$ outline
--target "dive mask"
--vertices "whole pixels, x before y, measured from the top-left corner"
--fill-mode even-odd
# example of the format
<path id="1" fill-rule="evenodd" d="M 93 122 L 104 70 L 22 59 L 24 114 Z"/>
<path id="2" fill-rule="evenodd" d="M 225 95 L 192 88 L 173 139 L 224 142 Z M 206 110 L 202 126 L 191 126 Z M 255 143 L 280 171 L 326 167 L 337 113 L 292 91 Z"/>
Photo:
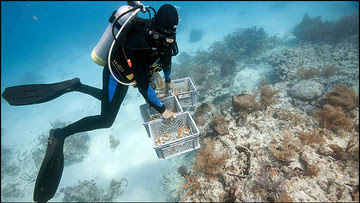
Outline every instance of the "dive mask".
<path id="1" fill-rule="evenodd" d="M 175 42 L 176 39 L 175 34 L 177 33 L 174 33 L 172 37 L 166 36 L 155 30 L 152 30 L 151 33 L 152 34 L 154 39 L 156 40 L 160 40 L 166 42 L 167 44 L 171 44 Z"/>

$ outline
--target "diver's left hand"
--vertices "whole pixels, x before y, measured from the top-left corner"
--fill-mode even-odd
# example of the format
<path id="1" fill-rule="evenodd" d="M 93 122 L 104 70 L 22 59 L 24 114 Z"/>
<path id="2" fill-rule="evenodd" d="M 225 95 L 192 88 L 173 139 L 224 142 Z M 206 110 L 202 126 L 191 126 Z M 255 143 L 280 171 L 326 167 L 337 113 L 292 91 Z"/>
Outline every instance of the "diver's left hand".
<path id="1" fill-rule="evenodd" d="M 166 97 L 171 95 L 171 93 L 173 89 L 173 87 L 171 83 L 166 83 L 165 91 L 165 95 Z"/>

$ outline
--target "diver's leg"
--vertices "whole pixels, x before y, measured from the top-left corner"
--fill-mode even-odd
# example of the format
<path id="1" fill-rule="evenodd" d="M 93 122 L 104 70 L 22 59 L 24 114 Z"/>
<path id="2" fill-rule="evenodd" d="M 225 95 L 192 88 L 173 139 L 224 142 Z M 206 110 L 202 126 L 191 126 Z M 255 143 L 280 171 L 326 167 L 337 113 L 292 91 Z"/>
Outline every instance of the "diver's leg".
<path id="1" fill-rule="evenodd" d="M 54 135 L 56 139 L 57 138 L 64 139 L 69 136 L 76 133 L 81 132 L 88 131 L 96 129 L 105 128 L 111 127 L 114 121 L 119 110 L 121 104 L 124 99 L 128 89 L 128 86 L 122 85 L 117 83 L 110 74 L 109 70 L 105 65 L 103 73 L 103 84 L 101 104 L 101 111 L 100 115 L 90 116 L 83 118 L 78 121 L 60 129 L 55 129 Z"/>
<path id="2" fill-rule="evenodd" d="M 63 158 L 63 147 L 64 139 L 69 136 L 76 133 L 91 130 L 110 127 L 113 123 L 119 110 L 121 104 L 125 97 L 128 87 L 117 83 L 111 78 L 107 66 L 105 66 L 103 73 L 103 85 L 101 105 L 101 115 L 86 117 L 72 124 L 60 129 L 51 129 L 46 154 L 39 171 L 35 186 L 34 195 L 34 201 L 40 201 L 45 202 L 52 198 L 55 194 L 62 175 L 64 161 Z"/>
<path id="3" fill-rule="evenodd" d="M 77 84 L 73 89 L 72 87 L 72 91 L 76 91 L 90 95 L 101 101 L 102 99 L 102 90 L 98 88 L 97 88 L 87 85 L 81 83 Z"/>

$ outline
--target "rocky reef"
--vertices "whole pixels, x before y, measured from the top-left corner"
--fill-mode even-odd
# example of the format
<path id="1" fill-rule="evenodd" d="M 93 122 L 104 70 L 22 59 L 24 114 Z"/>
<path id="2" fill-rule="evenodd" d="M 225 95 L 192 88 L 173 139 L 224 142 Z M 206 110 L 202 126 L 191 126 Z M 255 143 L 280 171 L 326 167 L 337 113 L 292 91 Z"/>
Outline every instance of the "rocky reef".
<path id="1" fill-rule="evenodd" d="M 278 81 L 301 80 L 311 79 L 317 81 L 322 79 L 321 83 L 328 83 L 327 87 L 345 81 L 355 81 L 360 76 L 357 70 L 359 66 L 359 45 L 359 40 L 358 36 L 352 36 L 334 44 L 318 43 L 314 44 L 306 43 L 299 44 L 298 46 L 291 48 L 283 48 L 280 53 L 271 53 L 269 57 L 266 58 L 267 62 L 273 66 Z"/>
<path id="2" fill-rule="evenodd" d="M 12 176 L 17 174 L 19 170 L 18 167 L 15 166 L 10 163 L 11 158 L 15 155 L 13 155 L 13 150 L 12 150 L 9 148 L 7 148 L 2 145 L 1 146 L 1 178 L 3 178 L 3 175 L 6 174 L 12 175 Z"/>
<path id="3" fill-rule="evenodd" d="M 201 147 L 192 161 L 192 167 L 181 174 L 182 188 L 179 193 L 179 201 L 226 202 L 286 202 L 299 201 L 303 202 L 324 201 L 359 201 L 359 51 L 359 36 L 358 32 L 331 43 L 321 42 L 304 43 L 300 41 L 295 47 L 276 46 L 245 56 L 240 50 L 237 56 L 243 56 L 241 61 L 234 57 L 232 74 L 222 74 L 222 63 L 228 56 L 224 54 L 235 50 L 220 42 L 216 44 L 224 52 L 211 60 L 205 60 L 215 49 L 208 51 L 200 51 L 193 56 L 186 53 L 186 61 L 180 61 L 179 67 L 188 68 L 198 90 L 198 108 L 189 108 L 201 133 Z M 255 87 L 233 86 L 237 79 L 234 75 L 248 67 L 257 67 L 259 66 L 270 67 L 272 73 L 257 81 Z M 254 33 L 259 33 L 259 40 L 263 35 L 260 30 L 253 29 Z M 203 54 L 203 60 L 193 60 Z"/>
<path id="4" fill-rule="evenodd" d="M 180 201 L 214 201 L 218 202 L 229 201 L 267 201 L 271 202 L 298 201 L 356 201 L 358 197 L 358 181 L 359 153 L 358 128 L 358 107 L 354 107 L 355 118 L 346 117 L 352 125 L 333 129 L 330 125 L 324 126 L 324 122 L 313 115 L 309 115 L 288 103 L 286 90 L 281 90 L 278 97 L 280 105 L 271 105 L 265 110 L 257 110 L 249 112 L 236 113 L 233 109 L 222 113 L 228 122 L 228 134 L 221 135 L 211 126 L 212 120 L 203 123 L 210 123 L 201 127 L 204 140 L 201 144 L 202 149 L 216 157 L 205 159 L 200 151 L 198 156 L 193 159 L 194 166 L 185 178 L 183 188 L 180 192 Z M 210 167 L 206 168 L 207 164 L 203 164 L 204 160 L 213 160 Z"/>
<path id="5" fill-rule="evenodd" d="M 1 195 L 6 198 L 9 197 L 23 197 L 23 190 L 18 187 L 20 187 L 18 183 L 7 183 L 1 190 Z"/>
<path id="6" fill-rule="evenodd" d="M 128 182 L 126 178 L 122 178 L 121 180 L 112 179 L 108 188 L 106 189 L 99 189 L 96 185 L 94 180 L 88 181 L 90 180 L 79 181 L 77 185 L 64 188 L 61 188 L 59 191 L 64 194 L 63 202 L 75 201 L 80 202 L 111 202 L 115 198 L 122 195 L 125 187 L 127 187 Z"/>
<path id="7" fill-rule="evenodd" d="M 109 136 L 110 148 L 113 152 L 114 151 L 120 143 L 120 140 L 115 138 L 114 136 L 110 134 Z"/>
<path id="8" fill-rule="evenodd" d="M 320 42 L 324 41 L 329 42 L 335 42 L 340 41 L 350 36 L 355 35 L 359 33 L 359 13 L 358 13 L 346 14 L 336 21 L 325 21 L 325 22 L 321 20 L 321 15 L 315 18 L 311 18 L 308 14 L 305 14 L 302 21 L 294 27 L 293 34 L 300 40 L 308 42 Z"/>
<path id="9" fill-rule="evenodd" d="M 5 176 L 15 177 L 19 174 L 21 170 L 19 166 L 10 161 L 14 156 L 14 151 L 1 145 L 1 177 L 2 183 L 6 181 L 3 181 L 3 180 Z M 23 192 L 24 192 L 19 183 L 5 183 L 7 184 L 2 184 L 1 191 L 1 196 L 5 198 L 22 197 L 24 196 Z"/>
<path id="10" fill-rule="evenodd" d="M 90 144 L 90 137 L 86 131 L 82 133 L 78 133 L 68 137 L 65 141 L 64 146 L 64 165 L 66 166 L 74 164 L 80 162 L 86 158 L 89 152 Z M 38 141 L 38 146 L 32 149 L 32 155 L 36 165 L 40 167 L 41 164 L 45 155 L 46 150 L 47 146 L 47 140 L 50 134 L 44 133 L 39 136 Z M 64 127 L 69 123 L 59 120 L 55 120 L 54 122 L 50 122 L 53 128 L 60 128 Z"/>

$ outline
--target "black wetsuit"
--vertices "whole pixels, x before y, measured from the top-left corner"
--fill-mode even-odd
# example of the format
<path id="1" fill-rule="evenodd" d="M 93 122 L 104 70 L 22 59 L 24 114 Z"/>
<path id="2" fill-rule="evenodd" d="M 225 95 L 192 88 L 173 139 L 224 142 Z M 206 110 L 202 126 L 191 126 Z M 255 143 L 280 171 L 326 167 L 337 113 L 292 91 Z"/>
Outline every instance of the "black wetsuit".
<path id="1" fill-rule="evenodd" d="M 148 47 L 155 47 L 154 43 L 148 34 L 151 28 L 151 20 L 140 19 L 136 18 L 127 28 L 125 34 L 120 34 L 120 40 L 126 47 L 135 48 L 148 48 L 146 49 L 129 49 L 125 48 L 126 57 L 131 60 L 134 75 L 137 85 L 138 90 L 143 96 L 146 101 L 160 113 L 165 112 L 165 106 L 160 102 L 150 84 L 150 80 L 149 67 L 157 61 L 161 66 L 164 72 L 166 82 L 170 82 L 171 64 L 171 58 L 174 54 L 174 49 L 177 54 L 177 48 L 176 43 L 169 46 L 156 46 L 156 51 Z M 128 86 L 123 85 L 117 82 L 110 73 L 108 68 L 108 64 L 105 64 L 103 71 L 103 83 L 102 90 L 97 88 L 81 84 L 74 90 L 92 95 L 93 96 L 101 101 L 101 111 L 100 115 L 88 116 L 63 128 L 54 130 L 54 137 L 64 139 L 69 136 L 76 133 L 98 129 L 111 127 L 128 90 Z M 114 48 L 113 57 L 119 64 L 126 65 L 126 61 L 121 47 L 119 47 L 115 49 Z M 114 69 L 112 69 L 117 78 L 123 81 L 129 82 L 124 74 L 120 77 Z"/>

